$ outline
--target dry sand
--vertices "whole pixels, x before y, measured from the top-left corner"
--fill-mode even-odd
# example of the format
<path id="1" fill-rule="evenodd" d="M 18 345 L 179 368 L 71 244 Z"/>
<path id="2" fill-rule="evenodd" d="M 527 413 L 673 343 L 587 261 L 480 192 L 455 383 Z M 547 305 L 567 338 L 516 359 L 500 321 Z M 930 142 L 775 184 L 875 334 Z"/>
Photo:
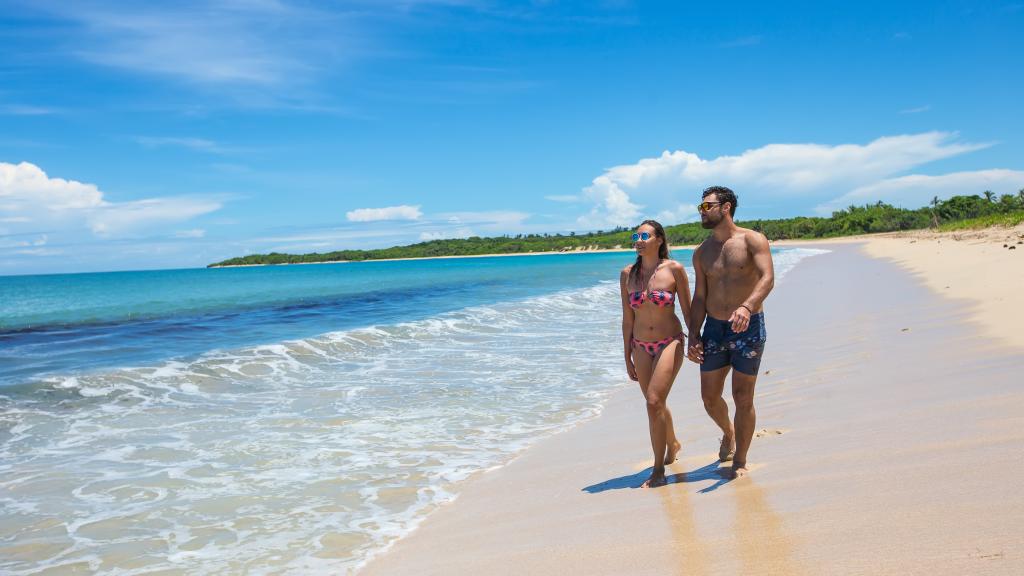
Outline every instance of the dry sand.
<path id="1" fill-rule="evenodd" d="M 759 435 L 750 449 L 751 477 L 726 483 L 715 473 L 718 431 L 702 411 L 696 366 L 686 363 L 669 400 L 684 448 L 679 462 L 668 467 L 674 484 L 651 490 L 637 489 L 650 464 L 645 405 L 633 384 L 612 395 L 602 416 L 540 443 L 504 468 L 473 478 L 462 487 L 460 499 L 429 516 L 420 528 L 366 567 L 367 574 L 1024 574 L 1024 499 L 1019 488 L 1024 469 L 1024 349 L 983 329 L 975 306 L 947 295 L 928 288 L 946 274 L 916 254 L 924 239 L 871 239 L 867 251 L 882 251 L 902 264 L 867 256 L 858 243 L 818 244 L 833 251 L 804 261 L 780 282 L 767 304 L 768 345 L 756 396 Z M 1007 277 L 1004 265 L 960 274 L 989 289 Z M 982 263 L 976 247 L 965 258 Z M 899 265 L 921 266 L 916 276 Z"/>
<path id="2" fill-rule="evenodd" d="M 914 273 L 931 289 L 951 298 L 960 300 L 960 304 L 970 309 L 976 326 L 986 334 L 1012 345 L 1024 347 L 1024 330 L 1020 327 L 1024 318 L 1024 224 L 1013 228 L 991 228 L 984 230 L 949 233 L 938 233 L 927 231 L 871 236 L 865 244 L 867 252 L 874 257 L 891 259 Z"/>

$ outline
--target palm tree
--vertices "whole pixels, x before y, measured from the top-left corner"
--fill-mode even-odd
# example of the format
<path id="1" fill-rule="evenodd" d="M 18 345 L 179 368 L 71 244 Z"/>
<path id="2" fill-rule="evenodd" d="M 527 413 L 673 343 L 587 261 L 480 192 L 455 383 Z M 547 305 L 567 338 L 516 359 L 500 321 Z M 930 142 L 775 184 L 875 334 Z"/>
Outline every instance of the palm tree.
<path id="1" fill-rule="evenodd" d="M 1023 188 L 1019 190 L 1018 195 L 1018 199 L 1019 199 L 1022 206 L 1023 208 L 1024 206 L 1024 188 Z"/>
<path id="2" fill-rule="evenodd" d="M 983 193 L 987 201 L 992 202 L 994 201 L 995 194 L 991 191 L 987 190 Z"/>

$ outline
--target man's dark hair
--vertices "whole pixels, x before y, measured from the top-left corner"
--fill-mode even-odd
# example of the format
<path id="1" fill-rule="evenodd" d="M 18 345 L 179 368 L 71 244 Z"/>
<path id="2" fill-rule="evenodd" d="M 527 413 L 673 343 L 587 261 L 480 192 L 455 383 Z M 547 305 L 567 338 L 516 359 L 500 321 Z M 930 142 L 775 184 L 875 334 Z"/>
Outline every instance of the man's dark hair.
<path id="1" fill-rule="evenodd" d="M 730 203 L 730 216 L 734 217 L 736 209 L 738 204 L 738 200 L 735 194 L 730 188 L 723 186 L 711 186 L 703 190 L 702 198 L 706 198 L 709 194 L 715 194 L 718 201 L 723 203 L 727 202 Z"/>

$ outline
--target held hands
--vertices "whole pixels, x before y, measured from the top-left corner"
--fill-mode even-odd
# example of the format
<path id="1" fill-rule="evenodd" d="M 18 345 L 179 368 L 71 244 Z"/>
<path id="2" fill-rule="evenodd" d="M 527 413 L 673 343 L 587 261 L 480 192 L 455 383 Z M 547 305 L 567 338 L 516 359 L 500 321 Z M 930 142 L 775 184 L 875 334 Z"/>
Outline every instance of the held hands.
<path id="1" fill-rule="evenodd" d="M 698 364 L 703 364 L 703 345 L 701 337 L 699 336 L 690 339 L 690 344 L 687 349 L 687 357 L 692 361 Z"/>
<path id="2" fill-rule="evenodd" d="M 749 326 L 751 311 L 744 305 L 740 305 L 732 314 L 729 319 L 733 332 L 738 333 L 744 332 Z"/>

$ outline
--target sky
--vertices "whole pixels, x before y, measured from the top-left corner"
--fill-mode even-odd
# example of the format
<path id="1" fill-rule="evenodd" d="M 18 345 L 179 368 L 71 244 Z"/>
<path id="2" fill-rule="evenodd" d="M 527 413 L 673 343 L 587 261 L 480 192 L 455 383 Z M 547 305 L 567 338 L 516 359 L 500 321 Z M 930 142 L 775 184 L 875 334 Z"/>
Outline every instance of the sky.
<path id="1" fill-rule="evenodd" d="M 695 220 L 700 191 L 708 185 L 729 185 L 739 196 L 738 219 L 823 215 L 850 205 L 882 201 L 912 209 L 957 194 L 1015 194 L 1024 187 L 1024 2 L 698 2 L 430 0 L 310 2 L 294 0 L 188 0 L 176 2 L 0 0 L 0 275 L 197 267 L 234 256 L 272 251 L 298 253 L 385 247 L 441 238 L 605 230 L 654 217 L 666 225 Z"/>

